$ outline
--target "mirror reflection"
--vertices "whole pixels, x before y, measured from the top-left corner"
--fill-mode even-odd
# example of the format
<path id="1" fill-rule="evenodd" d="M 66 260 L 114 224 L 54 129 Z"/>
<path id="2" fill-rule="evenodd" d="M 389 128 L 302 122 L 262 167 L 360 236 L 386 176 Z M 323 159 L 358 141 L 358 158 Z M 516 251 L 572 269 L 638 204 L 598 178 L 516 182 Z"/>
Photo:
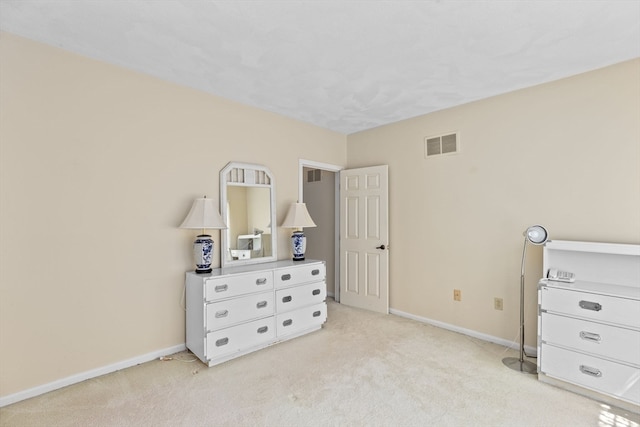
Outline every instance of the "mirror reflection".
<path id="1" fill-rule="evenodd" d="M 230 256 L 232 260 L 240 260 L 263 257 L 272 255 L 271 238 L 271 220 L 270 215 L 271 209 L 270 188 L 237 186 L 229 185 L 227 189 L 228 216 L 227 220 L 228 228 Z"/>
<path id="2" fill-rule="evenodd" d="M 268 262 L 277 260 L 277 251 L 275 219 L 275 184 L 271 173 L 268 168 L 259 165 L 235 162 L 230 162 L 220 173 L 220 201 L 221 213 L 229 228 L 220 233 L 222 238 L 221 253 L 222 267 Z"/>

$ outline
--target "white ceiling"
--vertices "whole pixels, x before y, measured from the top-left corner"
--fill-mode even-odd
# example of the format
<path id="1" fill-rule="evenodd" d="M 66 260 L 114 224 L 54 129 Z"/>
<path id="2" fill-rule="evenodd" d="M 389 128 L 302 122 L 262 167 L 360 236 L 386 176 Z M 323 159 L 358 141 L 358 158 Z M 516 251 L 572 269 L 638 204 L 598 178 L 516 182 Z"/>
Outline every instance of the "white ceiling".
<path id="1" fill-rule="evenodd" d="M 250 105 L 348 134 L 442 109 L 640 57 L 640 0 L 583 0 L 571 1 L 537 0 L 448 1 L 444 0 L 403 1 L 362 0 L 314 1 L 109 0 L 0 0 L 0 29 Z"/>

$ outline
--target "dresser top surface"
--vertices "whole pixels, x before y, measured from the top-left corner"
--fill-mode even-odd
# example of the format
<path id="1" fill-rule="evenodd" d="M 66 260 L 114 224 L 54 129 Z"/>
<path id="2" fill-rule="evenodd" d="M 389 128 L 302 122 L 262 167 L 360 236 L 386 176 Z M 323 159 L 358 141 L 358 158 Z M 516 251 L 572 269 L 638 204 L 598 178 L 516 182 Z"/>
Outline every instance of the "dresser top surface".
<path id="1" fill-rule="evenodd" d="M 189 275 L 194 275 L 200 278 L 208 278 L 243 273 L 247 273 L 268 270 L 286 268 L 293 268 L 308 265 L 321 264 L 325 261 L 308 259 L 301 261 L 294 261 L 290 259 L 288 260 L 281 260 L 273 262 L 255 264 L 213 269 L 212 273 L 201 274 L 197 274 L 193 271 L 186 273 Z"/>

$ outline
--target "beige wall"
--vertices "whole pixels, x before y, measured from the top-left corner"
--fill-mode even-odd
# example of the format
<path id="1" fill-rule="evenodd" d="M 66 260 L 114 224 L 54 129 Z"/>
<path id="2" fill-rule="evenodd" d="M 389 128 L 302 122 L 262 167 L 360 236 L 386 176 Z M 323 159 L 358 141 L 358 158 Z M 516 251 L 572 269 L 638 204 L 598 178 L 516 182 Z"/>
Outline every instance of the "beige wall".
<path id="1" fill-rule="evenodd" d="M 512 341 L 518 337 L 520 264 L 524 229 L 538 222 L 546 227 L 552 239 L 640 243 L 640 59 L 611 67 L 362 132 L 348 136 L 348 168 L 388 163 L 390 179 L 390 305 L 394 309 Z M 541 274 L 541 247 L 530 246 L 528 253 L 526 291 L 526 344 L 536 345 L 536 283 Z M 462 150 L 458 155 L 424 159 L 424 137 L 459 131 Z M 504 311 L 493 310 L 493 297 L 504 297 Z M 453 302 L 453 288 L 462 289 L 462 302 Z"/>
<path id="2" fill-rule="evenodd" d="M 172 84 L 4 33 L 0 37 L 0 378 L 0 397 L 161 349 L 184 344 L 184 311 L 180 305 L 185 271 L 192 269 L 191 246 L 196 231 L 177 229 L 195 198 L 204 194 L 218 201 L 218 173 L 231 160 L 267 165 L 275 174 L 278 222 L 283 221 L 287 206 L 298 198 L 298 158 L 340 165 L 346 164 L 346 136 Z M 288 230 L 279 229 L 279 258 L 289 258 Z M 219 232 L 213 231 L 214 240 L 219 243 Z"/>

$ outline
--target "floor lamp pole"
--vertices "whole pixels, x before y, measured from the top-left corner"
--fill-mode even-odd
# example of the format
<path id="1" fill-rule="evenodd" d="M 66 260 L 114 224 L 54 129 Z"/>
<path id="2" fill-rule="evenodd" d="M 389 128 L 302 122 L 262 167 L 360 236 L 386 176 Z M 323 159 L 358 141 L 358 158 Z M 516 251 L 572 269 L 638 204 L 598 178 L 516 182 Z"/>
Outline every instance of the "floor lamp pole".
<path id="1" fill-rule="evenodd" d="M 521 266 L 520 287 L 520 351 L 519 358 L 512 357 L 504 358 L 503 363 L 511 369 L 518 371 L 532 374 L 537 373 L 537 365 L 531 362 L 524 360 L 524 294 L 525 272 L 525 265 L 526 249 L 528 240 L 525 236 L 524 242 Z"/>

